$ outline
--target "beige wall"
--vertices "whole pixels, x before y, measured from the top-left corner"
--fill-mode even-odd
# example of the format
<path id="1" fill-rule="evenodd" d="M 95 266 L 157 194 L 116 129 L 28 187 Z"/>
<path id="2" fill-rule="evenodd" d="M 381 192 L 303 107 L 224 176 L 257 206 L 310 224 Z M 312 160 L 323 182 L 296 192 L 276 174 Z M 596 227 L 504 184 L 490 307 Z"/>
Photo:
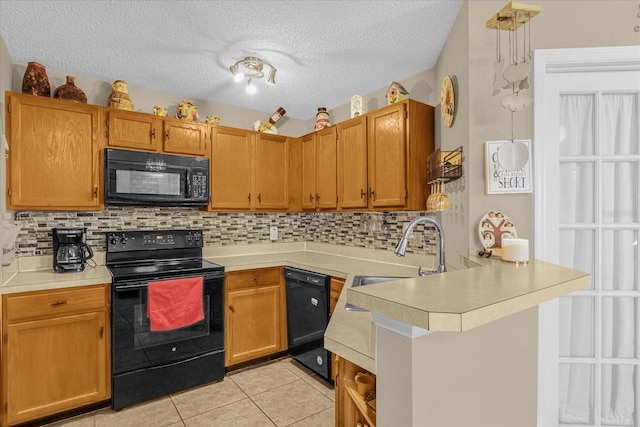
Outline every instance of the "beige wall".
<path id="1" fill-rule="evenodd" d="M 491 140 L 511 139 L 511 113 L 500 105 L 500 96 L 492 96 L 493 67 L 496 37 L 495 30 L 485 29 L 485 21 L 506 5 L 504 1 L 483 0 L 466 2 L 436 66 L 435 85 L 438 89 L 442 76 L 449 74 L 454 78 L 457 104 L 455 120 L 452 129 L 445 128 L 439 120 L 436 124 L 437 145 L 450 150 L 462 144 L 465 152 L 465 218 L 462 225 L 449 223 L 445 213 L 442 221 L 447 237 L 447 256 L 451 263 L 461 253 L 475 254 L 482 249 L 477 233 L 478 222 L 485 213 L 493 210 L 503 212 L 514 221 L 519 237 L 533 239 L 533 194 L 486 195 L 484 189 L 484 142 Z M 640 45 L 640 33 L 633 31 L 638 22 L 638 1 L 540 0 L 526 3 L 541 5 L 542 12 L 531 21 L 531 43 L 533 49 L 628 45 Z M 533 139 L 533 107 L 528 108 L 514 114 L 514 139 Z M 468 242 L 468 251 L 464 250 L 462 242 Z M 531 148 L 535 151 L 535 140 Z"/>

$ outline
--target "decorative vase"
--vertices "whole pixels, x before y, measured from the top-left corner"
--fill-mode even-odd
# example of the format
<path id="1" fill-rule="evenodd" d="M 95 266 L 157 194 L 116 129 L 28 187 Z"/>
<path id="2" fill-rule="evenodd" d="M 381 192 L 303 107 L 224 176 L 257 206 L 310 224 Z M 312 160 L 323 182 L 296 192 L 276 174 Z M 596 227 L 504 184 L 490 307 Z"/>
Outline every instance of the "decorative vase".
<path id="1" fill-rule="evenodd" d="M 22 92 L 33 95 L 50 97 L 50 85 L 45 66 L 36 62 L 29 62 L 26 69 L 23 77 Z"/>
<path id="2" fill-rule="evenodd" d="M 73 76 L 66 76 L 66 84 L 59 86 L 54 92 L 53 98 L 62 99 L 68 100 L 79 103 L 87 103 L 87 98 L 85 93 L 79 88 L 75 84 L 75 80 Z"/>
<path id="3" fill-rule="evenodd" d="M 182 103 L 177 106 L 176 114 L 176 118 L 188 120 L 196 122 L 200 121 L 199 120 L 199 116 L 197 111 L 197 107 L 195 106 L 191 100 L 183 99 Z"/>
<path id="4" fill-rule="evenodd" d="M 116 80 L 112 85 L 112 91 L 109 98 L 109 107 L 119 109 L 132 111 L 134 107 L 133 103 L 130 98 L 128 94 L 128 86 L 126 82 L 121 80 Z"/>

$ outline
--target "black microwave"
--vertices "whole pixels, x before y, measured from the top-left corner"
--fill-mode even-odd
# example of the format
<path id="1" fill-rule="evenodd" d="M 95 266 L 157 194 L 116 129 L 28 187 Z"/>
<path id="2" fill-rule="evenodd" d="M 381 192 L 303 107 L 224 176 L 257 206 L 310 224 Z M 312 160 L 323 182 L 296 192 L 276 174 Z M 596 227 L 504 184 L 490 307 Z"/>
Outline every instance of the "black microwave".
<path id="1" fill-rule="evenodd" d="M 104 190 L 105 204 L 110 205 L 166 206 L 184 206 L 195 207 L 209 205 L 209 159 L 205 158 L 115 149 L 105 149 L 104 156 Z"/>

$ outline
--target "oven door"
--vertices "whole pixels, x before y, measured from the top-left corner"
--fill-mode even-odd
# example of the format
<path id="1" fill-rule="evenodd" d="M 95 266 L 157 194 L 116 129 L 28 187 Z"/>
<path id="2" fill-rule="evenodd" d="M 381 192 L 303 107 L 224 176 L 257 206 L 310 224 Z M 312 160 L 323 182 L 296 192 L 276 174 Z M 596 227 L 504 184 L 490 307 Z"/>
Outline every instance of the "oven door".
<path id="1" fill-rule="evenodd" d="M 117 374 L 150 367 L 160 366 L 187 359 L 206 353 L 224 349 L 224 313 L 223 309 L 224 299 L 224 273 L 203 274 L 203 298 L 204 320 L 182 328 L 165 331 L 151 331 L 147 311 L 147 297 L 148 281 L 171 280 L 180 279 L 186 276 L 177 276 L 120 282 L 115 282 L 112 287 L 112 373 Z"/>
<path id="2" fill-rule="evenodd" d="M 105 149 L 105 203 L 109 205 L 194 206 L 206 206 L 209 201 L 209 188 L 208 184 L 209 166 L 208 159 L 193 157 L 110 149 Z"/>

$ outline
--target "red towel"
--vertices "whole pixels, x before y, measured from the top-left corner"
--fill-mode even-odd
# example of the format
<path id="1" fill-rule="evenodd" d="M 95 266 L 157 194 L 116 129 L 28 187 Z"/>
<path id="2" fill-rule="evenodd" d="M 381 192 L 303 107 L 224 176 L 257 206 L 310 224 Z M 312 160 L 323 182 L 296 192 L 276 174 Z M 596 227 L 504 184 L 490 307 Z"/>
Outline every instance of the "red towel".
<path id="1" fill-rule="evenodd" d="M 190 325 L 204 319 L 203 304 L 203 277 L 196 277 L 172 280 L 167 280 L 148 283 L 147 315 L 150 320 L 150 331 L 163 331 L 175 329 Z"/>

